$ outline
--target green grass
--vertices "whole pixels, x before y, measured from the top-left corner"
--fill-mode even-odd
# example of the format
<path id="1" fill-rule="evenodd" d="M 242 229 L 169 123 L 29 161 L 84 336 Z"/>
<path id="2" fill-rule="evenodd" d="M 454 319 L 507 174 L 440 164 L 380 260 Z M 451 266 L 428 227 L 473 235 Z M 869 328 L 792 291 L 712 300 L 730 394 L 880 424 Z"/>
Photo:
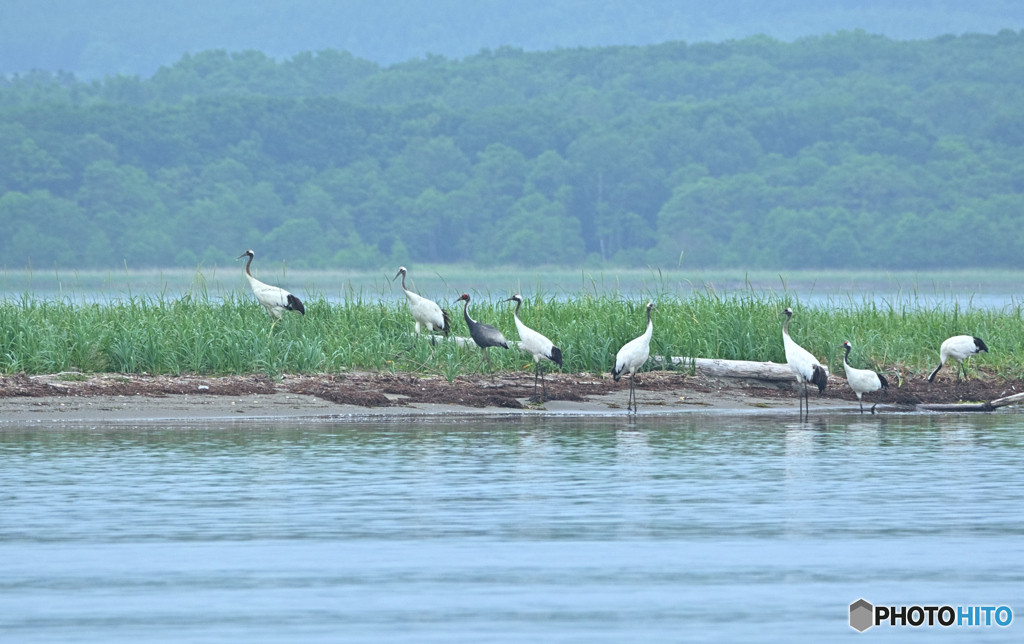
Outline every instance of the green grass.
<path id="1" fill-rule="evenodd" d="M 89 304 L 27 296 L 0 301 L 0 372 L 40 374 L 68 371 L 167 374 L 319 373 L 346 370 L 398 371 L 454 376 L 486 370 L 532 370 L 532 358 L 518 351 L 491 350 L 492 364 L 483 366 L 479 350 L 439 341 L 435 348 L 425 339 L 415 343 L 410 335 L 413 325 L 404 301 L 383 301 L 354 293 L 344 302 L 332 303 L 317 295 L 306 300 L 307 315 L 287 314 L 270 334 L 271 320 L 248 293 L 239 291 L 215 299 L 200 292 L 173 300 L 153 295 Z M 796 311 L 791 327 L 792 337 L 841 374 L 842 341 L 853 342 L 855 366 L 900 367 L 905 374 L 930 370 L 936 363 L 939 344 L 948 336 L 964 333 L 983 337 L 992 353 L 974 358 L 974 364 L 1006 378 L 1024 377 L 1024 339 L 1020 304 L 1002 310 L 931 307 L 909 300 L 881 306 L 869 301 L 805 305 L 789 295 L 749 290 L 723 295 L 707 290 L 681 296 L 666 292 L 634 297 L 584 293 L 568 297 L 530 296 L 522 309 L 523 322 L 549 336 L 563 351 L 565 372 L 608 372 L 619 346 L 644 331 L 644 307 L 649 297 L 657 302 L 652 354 L 784 362 L 779 313 L 788 304 Z M 510 340 L 517 339 L 510 304 L 499 302 L 503 295 L 489 300 L 475 297 L 470 308 L 475 319 L 498 326 Z M 459 307 L 447 302 L 456 335 L 469 335 Z"/>

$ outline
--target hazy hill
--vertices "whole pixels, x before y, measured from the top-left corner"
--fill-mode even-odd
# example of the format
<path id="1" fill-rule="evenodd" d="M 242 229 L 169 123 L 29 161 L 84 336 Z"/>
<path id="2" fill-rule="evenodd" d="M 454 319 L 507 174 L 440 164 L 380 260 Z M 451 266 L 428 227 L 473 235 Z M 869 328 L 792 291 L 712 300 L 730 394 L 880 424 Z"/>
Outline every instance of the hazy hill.
<path id="1" fill-rule="evenodd" d="M 995 33 L 1003 28 L 1024 29 L 1024 3 L 1014 0 L 763 0 L 433 0 L 426 2 L 404 0 L 136 0 L 4 0 L 0 5 L 0 73 L 37 69 L 70 71 L 88 79 L 116 73 L 147 75 L 179 59 L 182 54 L 211 49 L 241 50 L 255 49 L 280 59 L 303 51 L 335 48 L 386 65 L 431 53 L 454 58 L 505 45 L 531 50 L 618 44 L 643 45 L 673 40 L 716 41 L 762 34 L 785 40 L 840 30 L 862 29 L 902 40 L 968 32 Z"/>
<path id="2" fill-rule="evenodd" d="M 575 49 L 530 53 L 504 47 L 456 61 L 435 57 L 385 67 L 331 50 L 276 62 L 262 53 L 210 51 L 186 57 L 146 79 L 119 77 L 89 83 L 43 73 L 0 81 L 0 231 L 0 257 L 7 266 L 35 266 L 194 265 L 198 260 L 222 261 L 252 247 L 265 259 L 310 266 L 371 266 L 410 261 L 719 266 L 913 268 L 1024 265 L 1024 32 L 905 42 L 851 32 L 784 43 L 759 36 L 731 42 Z"/>

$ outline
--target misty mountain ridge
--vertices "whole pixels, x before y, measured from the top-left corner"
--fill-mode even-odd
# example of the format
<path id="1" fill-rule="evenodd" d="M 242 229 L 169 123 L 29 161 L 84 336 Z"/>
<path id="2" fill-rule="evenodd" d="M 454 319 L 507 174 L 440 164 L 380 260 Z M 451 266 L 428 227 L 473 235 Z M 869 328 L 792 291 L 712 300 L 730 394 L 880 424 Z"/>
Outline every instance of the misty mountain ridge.
<path id="1" fill-rule="evenodd" d="M 146 79 L 120 76 L 92 82 L 41 72 L 0 80 L 0 228 L 0 256 L 6 266 L 194 266 L 200 261 L 220 263 L 251 247 L 266 261 L 287 261 L 289 266 L 370 268 L 411 262 L 718 267 L 869 268 L 1023 267 L 1024 225 L 1024 34 L 1006 30 L 999 33 L 902 42 L 857 31 L 784 42 L 761 36 L 730 42 L 566 49 L 532 53 L 505 47 L 457 60 L 429 57 L 386 67 L 331 49 L 278 62 L 262 53 L 211 51 L 187 56 Z"/>
<path id="2" fill-rule="evenodd" d="M 262 51 L 272 58 L 285 59 L 304 51 L 338 49 L 385 66 L 433 54 L 456 59 L 505 46 L 531 51 L 614 45 L 645 45 L 673 41 L 718 42 L 761 34 L 786 41 L 829 32 L 860 29 L 898 39 L 929 38 L 944 34 L 985 33 L 1024 28 L 1024 4 L 1013 0 L 981 0 L 969 3 L 951 0 L 780 0 L 630 0 L 435 0 L 430 2 L 339 0 L 220 0 L 213 2 L 188 0 L 6 0 L 0 6 L 0 73 L 65 70 L 87 80 L 117 74 L 147 77 L 184 55 L 212 49 Z"/>

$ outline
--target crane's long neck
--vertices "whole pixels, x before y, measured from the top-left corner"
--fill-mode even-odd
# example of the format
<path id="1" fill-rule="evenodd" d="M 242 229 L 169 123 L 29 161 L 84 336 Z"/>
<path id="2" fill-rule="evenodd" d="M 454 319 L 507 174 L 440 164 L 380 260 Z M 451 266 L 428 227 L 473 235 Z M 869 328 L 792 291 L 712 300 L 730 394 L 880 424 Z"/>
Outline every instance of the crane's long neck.
<path id="1" fill-rule="evenodd" d="M 516 302 L 516 307 L 514 313 L 514 317 L 518 318 L 519 314 L 520 307 L 522 303 L 522 300 L 517 299 Z"/>
<path id="2" fill-rule="evenodd" d="M 644 336 L 649 343 L 653 333 L 653 322 L 650 309 L 647 309 L 647 318 L 648 322 L 646 330 Z"/>
<path id="3" fill-rule="evenodd" d="M 789 335 L 788 326 L 792 317 L 791 314 L 787 314 L 787 317 L 783 324 L 782 331 L 784 335 L 788 337 Z"/>
<path id="4" fill-rule="evenodd" d="M 846 345 L 845 349 L 844 364 L 848 366 L 849 366 L 849 364 L 848 359 L 851 351 L 851 347 Z"/>
<path id="5" fill-rule="evenodd" d="M 408 290 L 405 284 L 405 277 L 406 275 L 404 271 L 402 273 L 402 279 L 401 283 L 403 290 L 407 292 L 408 294 Z"/>
<path id="6" fill-rule="evenodd" d="M 247 262 L 245 266 L 245 271 L 246 275 L 250 278 L 252 278 L 252 276 L 250 270 L 250 266 L 254 256 L 251 253 L 248 257 L 248 258 Z"/>
<path id="7" fill-rule="evenodd" d="M 470 328 L 474 327 L 476 325 L 476 321 L 471 318 L 468 314 L 468 307 L 469 299 L 464 300 L 464 317 L 467 324 Z"/>

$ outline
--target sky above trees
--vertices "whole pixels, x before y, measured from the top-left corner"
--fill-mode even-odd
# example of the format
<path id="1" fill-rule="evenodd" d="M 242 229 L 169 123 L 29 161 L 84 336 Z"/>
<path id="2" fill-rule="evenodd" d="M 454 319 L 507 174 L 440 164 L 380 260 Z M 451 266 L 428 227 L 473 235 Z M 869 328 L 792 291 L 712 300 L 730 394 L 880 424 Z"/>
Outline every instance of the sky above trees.
<path id="1" fill-rule="evenodd" d="M 418 2 L 405 0 L 159 0 L 4 0 L 0 5 L 0 74 L 33 70 L 68 71 L 87 79 L 113 74 L 150 76 L 162 65 L 173 65 L 183 54 L 212 49 L 235 51 L 254 49 L 281 60 L 303 51 L 338 49 L 384 65 L 433 54 L 455 59 L 506 45 L 531 51 L 604 45 L 642 45 L 678 40 L 690 42 L 723 41 L 762 33 L 785 41 L 842 30 L 861 29 L 899 39 L 929 38 L 943 34 L 987 33 L 1024 28 L 1024 3 L 1014 0 L 745 0 L 441 0 Z"/>

